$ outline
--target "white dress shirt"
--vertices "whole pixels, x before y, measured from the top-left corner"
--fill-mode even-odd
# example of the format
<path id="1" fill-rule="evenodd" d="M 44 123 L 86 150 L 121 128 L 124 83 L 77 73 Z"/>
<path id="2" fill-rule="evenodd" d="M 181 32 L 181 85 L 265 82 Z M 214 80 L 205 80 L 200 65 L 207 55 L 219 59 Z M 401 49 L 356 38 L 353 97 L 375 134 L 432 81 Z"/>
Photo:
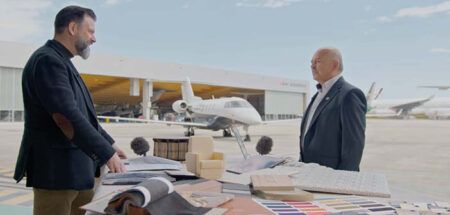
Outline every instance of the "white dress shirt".
<path id="1" fill-rule="evenodd" d="M 302 144 L 302 148 L 304 148 L 304 140 L 307 133 L 309 129 L 310 124 L 316 110 L 321 101 L 322 101 L 329 91 L 339 78 L 342 77 L 342 74 L 339 74 L 327 81 L 322 86 L 319 84 L 317 85 L 318 91 L 318 93 L 312 104 L 310 109 L 307 115 L 306 127 L 305 127 Z"/>

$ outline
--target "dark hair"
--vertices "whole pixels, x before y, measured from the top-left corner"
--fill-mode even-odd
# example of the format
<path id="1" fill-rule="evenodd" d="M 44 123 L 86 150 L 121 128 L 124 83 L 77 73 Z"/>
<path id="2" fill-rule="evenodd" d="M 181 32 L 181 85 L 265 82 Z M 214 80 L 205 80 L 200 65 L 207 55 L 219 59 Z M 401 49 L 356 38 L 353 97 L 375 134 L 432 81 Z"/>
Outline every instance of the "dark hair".
<path id="1" fill-rule="evenodd" d="M 75 21 L 75 22 L 79 23 L 83 20 L 85 15 L 89 15 L 92 19 L 96 20 L 96 16 L 94 12 L 91 9 L 78 6 L 67 6 L 59 11 L 55 18 L 54 24 L 55 32 L 56 33 L 62 33 L 67 26 L 68 26 L 70 22 Z"/>
<path id="2" fill-rule="evenodd" d="M 259 140 L 256 146 L 256 151 L 261 155 L 269 154 L 271 151 L 273 144 L 273 139 L 267 136 L 262 136 Z"/>

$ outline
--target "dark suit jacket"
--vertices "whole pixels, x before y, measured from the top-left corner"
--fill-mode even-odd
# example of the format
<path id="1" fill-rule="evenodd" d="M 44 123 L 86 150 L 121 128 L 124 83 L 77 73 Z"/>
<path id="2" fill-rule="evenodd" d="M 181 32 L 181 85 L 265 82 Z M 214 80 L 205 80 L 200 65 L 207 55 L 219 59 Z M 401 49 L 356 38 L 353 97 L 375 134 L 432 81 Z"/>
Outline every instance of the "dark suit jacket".
<path id="1" fill-rule="evenodd" d="M 89 92 L 70 59 L 74 56 L 62 44 L 54 40 L 49 40 L 46 44 L 34 52 L 28 61 L 23 71 L 22 84 L 25 117 L 24 132 L 15 171 L 14 178 L 19 182 L 26 174 L 27 180 L 27 186 L 46 189 L 74 189 L 78 190 L 91 189 L 94 184 L 94 175 L 99 166 L 104 165 L 115 152 L 111 145 L 114 141 L 99 125 Z"/>
<path id="2" fill-rule="evenodd" d="M 365 137 L 365 115 L 367 106 L 365 96 L 361 90 L 348 83 L 341 77 L 335 83 L 320 103 L 317 108 L 311 120 L 309 129 L 304 139 L 304 148 L 301 148 L 300 161 L 307 163 L 317 163 L 335 169 L 344 170 L 359 171 L 359 166 L 363 153 Z M 300 147 L 302 146 L 303 137 L 305 133 L 306 121 L 312 104 L 317 95 L 315 93 L 305 113 L 301 124 Z"/>

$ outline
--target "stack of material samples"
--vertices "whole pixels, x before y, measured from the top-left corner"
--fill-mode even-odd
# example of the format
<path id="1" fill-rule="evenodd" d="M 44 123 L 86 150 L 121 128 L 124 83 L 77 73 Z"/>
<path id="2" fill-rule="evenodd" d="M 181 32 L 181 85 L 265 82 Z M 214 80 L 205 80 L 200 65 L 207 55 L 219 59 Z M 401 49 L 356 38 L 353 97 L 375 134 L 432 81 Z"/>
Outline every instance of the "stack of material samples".
<path id="1" fill-rule="evenodd" d="M 156 177 L 162 177 L 172 182 L 179 178 L 192 178 L 189 172 L 183 171 L 182 166 L 180 162 L 170 160 L 153 156 L 144 156 L 123 161 L 127 169 L 127 172 L 121 173 L 107 173 L 102 179 L 102 185 L 135 185 L 141 183 L 149 178 Z M 173 174 L 172 178 L 169 174 Z"/>
<path id="2" fill-rule="evenodd" d="M 313 194 L 302 190 L 295 187 L 291 179 L 286 175 L 253 175 L 251 176 L 253 191 L 253 193 L 258 196 L 265 199 L 278 200 L 309 201 L 314 199 Z"/>

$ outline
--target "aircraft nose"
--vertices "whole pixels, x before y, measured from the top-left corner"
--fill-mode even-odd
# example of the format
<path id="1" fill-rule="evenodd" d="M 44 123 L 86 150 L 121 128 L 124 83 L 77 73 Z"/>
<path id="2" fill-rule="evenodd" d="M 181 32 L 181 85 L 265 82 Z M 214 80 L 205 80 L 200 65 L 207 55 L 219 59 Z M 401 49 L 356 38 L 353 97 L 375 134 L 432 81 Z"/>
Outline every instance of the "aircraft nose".
<path id="1" fill-rule="evenodd" d="M 250 115 L 249 118 L 251 118 L 252 124 L 261 124 L 262 122 L 261 116 L 259 114 L 256 110 L 252 111 L 251 117 Z"/>
<path id="2" fill-rule="evenodd" d="M 241 109 L 239 110 L 235 110 L 234 114 L 233 114 L 235 119 L 245 124 L 252 125 L 257 125 L 262 123 L 262 121 L 261 117 L 257 111 L 253 109 Z"/>

